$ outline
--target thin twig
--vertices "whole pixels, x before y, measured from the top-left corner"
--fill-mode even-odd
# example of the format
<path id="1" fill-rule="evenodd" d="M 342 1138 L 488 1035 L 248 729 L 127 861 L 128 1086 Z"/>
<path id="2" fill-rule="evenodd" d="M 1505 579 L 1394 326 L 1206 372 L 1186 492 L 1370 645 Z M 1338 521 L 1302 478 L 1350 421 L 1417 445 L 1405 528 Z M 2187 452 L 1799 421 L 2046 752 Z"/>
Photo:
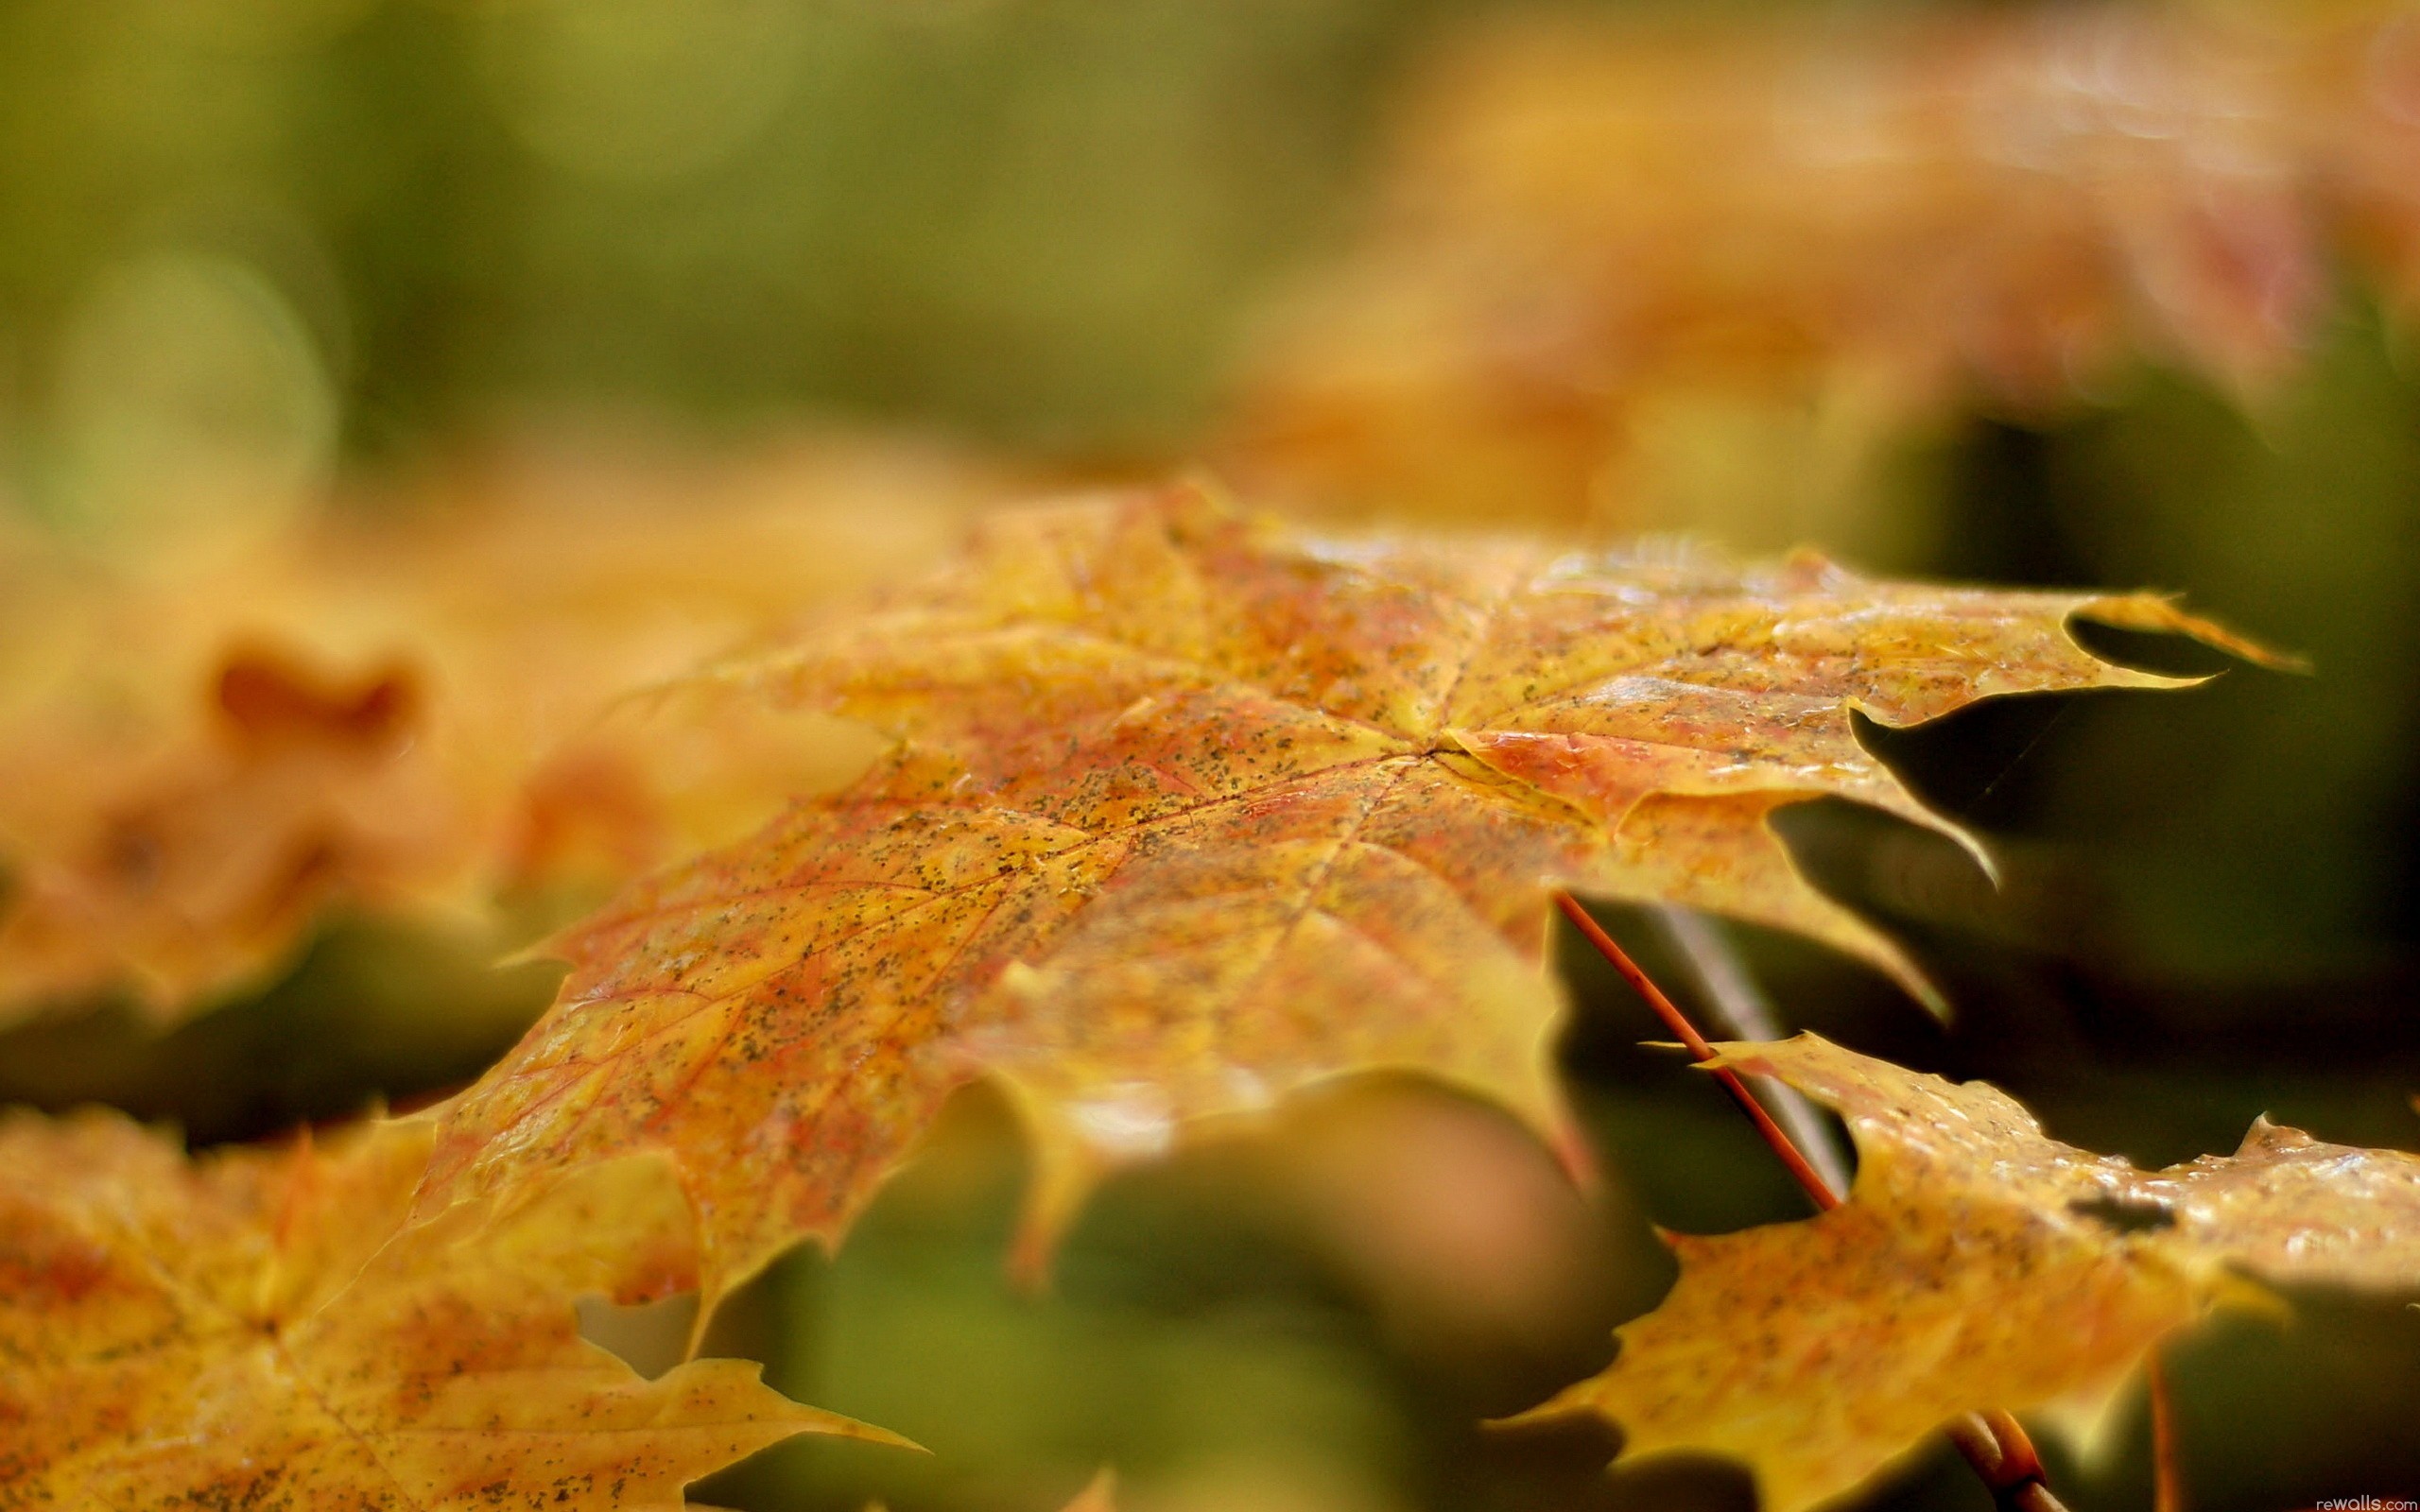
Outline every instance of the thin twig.
<path id="1" fill-rule="evenodd" d="M 2048 1487 L 2037 1452 L 2020 1423 L 2006 1412 L 1969 1413 L 1950 1422 L 1945 1433 L 1994 1497 L 1996 1512 L 2066 1512 Z M 1701 1063 L 1714 1058 L 1715 1051 L 1685 1016 L 1569 893 L 1558 891 L 1554 898 L 1560 911 L 1640 995 Z M 1719 1065 L 1711 1071 L 1820 1210 L 1832 1211 L 1841 1199 L 1736 1074 Z"/>
<path id="2" fill-rule="evenodd" d="M 1711 1020 L 1730 1039 L 1772 1042 L 1785 1037 L 1775 1006 L 1751 973 L 1734 943 L 1715 919 L 1694 910 L 1666 903 L 1649 912 L 1698 983 Z M 1852 1180 L 1849 1159 L 1836 1130 L 1811 1100 L 1784 1082 L 1758 1076 L 1750 1085 L 1833 1191 L 1846 1193 Z"/>

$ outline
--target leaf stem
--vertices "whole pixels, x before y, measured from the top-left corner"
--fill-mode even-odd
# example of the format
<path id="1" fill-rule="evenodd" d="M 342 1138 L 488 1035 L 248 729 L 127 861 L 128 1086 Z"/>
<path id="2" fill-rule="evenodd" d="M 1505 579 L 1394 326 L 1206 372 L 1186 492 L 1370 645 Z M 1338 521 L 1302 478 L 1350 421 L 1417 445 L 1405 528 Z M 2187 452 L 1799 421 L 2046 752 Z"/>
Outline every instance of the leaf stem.
<path id="1" fill-rule="evenodd" d="M 2022 1425 L 2009 1413 L 1994 1410 L 1964 1415 L 1946 1425 L 1946 1436 L 1993 1495 L 1997 1512 L 2066 1512 L 2065 1506 L 2048 1488 L 2040 1457 Z"/>
<path id="2" fill-rule="evenodd" d="M 1997 1410 L 1965 1414 L 1946 1426 L 1946 1436 L 1994 1496 L 1996 1512 L 2066 1512 L 2048 1486 L 2039 1455 L 2023 1427 L 2012 1415 Z M 1569 892 L 1559 890 L 1553 895 L 1557 907 L 1588 942 L 1615 968 L 1701 1063 L 1711 1060 L 1717 1054 L 1687 1018 Z M 1717 1065 L 1710 1070 L 1819 1209 L 1827 1212 L 1842 1201 L 1735 1072 Z"/>
<path id="3" fill-rule="evenodd" d="M 1711 1060 L 1717 1053 L 1675 1005 L 1567 891 L 1555 892 L 1556 905 L 1597 951 L 1616 969 L 1700 1062 Z M 1716 1066 L 1711 1072 L 1820 1211 L 1830 1211 L 1842 1200 L 1736 1074 L 1726 1067 Z"/>
<path id="4" fill-rule="evenodd" d="M 2155 1348 L 2148 1362 L 2148 1381 L 2151 1413 L 2153 1491 L 2152 1512 L 2184 1512 L 2184 1498 L 2178 1466 L 2178 1447 L 2171 1397 L 2163 1359 Z"/>
<path id="5" fill-rule="evenodd" d="M 1712 917 L 1686 907 L 1663 903 L 1649 913 L 1697 981 L 1710 1023 L 1727 1039 L 1771 1041 L 1786 1038 L 1773 1004 L 1756 982 L 1736 946 Z M 1804 1093 L 1777 1079 L 1758 1076 L 1750 1087 L 1834 1193 L 1846 1193 L 1852 1185 L 1852 1167 L 1835 1128 Z"/>

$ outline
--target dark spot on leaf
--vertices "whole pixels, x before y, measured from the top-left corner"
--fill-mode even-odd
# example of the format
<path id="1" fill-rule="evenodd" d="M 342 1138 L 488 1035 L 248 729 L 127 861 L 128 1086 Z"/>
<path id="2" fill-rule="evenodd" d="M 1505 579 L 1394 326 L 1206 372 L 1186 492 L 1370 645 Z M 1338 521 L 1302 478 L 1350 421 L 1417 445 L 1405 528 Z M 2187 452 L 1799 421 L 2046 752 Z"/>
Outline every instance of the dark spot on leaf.
<path id="1" fill-rule="evenodd" d="M 2151 1199 L 2126 1198 L 2104 1193 L 2091 1197 L 2072 1200 L 2068 1205 L 2069 1211 L 2100 1223 L 2119 1235 L 2172 1228 L 2177 1219 L 2168 1203 Z"/>

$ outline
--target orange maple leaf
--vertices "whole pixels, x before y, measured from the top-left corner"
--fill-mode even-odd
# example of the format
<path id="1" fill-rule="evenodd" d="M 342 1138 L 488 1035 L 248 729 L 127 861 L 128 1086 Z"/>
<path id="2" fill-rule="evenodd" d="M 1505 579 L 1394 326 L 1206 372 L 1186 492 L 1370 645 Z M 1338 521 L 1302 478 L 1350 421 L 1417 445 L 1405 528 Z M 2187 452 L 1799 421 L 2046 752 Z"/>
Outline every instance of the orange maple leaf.
<path id="1" fill-rule="evenodd" d="M 2197 1321 L 2241 1283 L 2235 1268 L 2270 1280 L 2387 1290 L 2420 1289 L 2420 1155 L 2339 1146 L 2258 1121 L 2237 1152 L 2149 1173 L 2050 1140 L 2016 1101 L 1982 1082 L 1959 1085 L 1858 1055 L 1809 1034 L 1783 1043 L 1725 1045 L 1714 1064 L 1782 1079 L 1839 1109 L 1856 1136 L 1861 1159 L 1850 1201 L 1812 1219 L 1713 1238 L 1667 1235 L 1682 1263 L 1682 1277 L 1657 1310 L 1617 1331 L 1621 1352 L 1606 1372 L 1572 1387 L 1526 1418 L 1596 1414 L 1622 1426 L 1625 1457 L 1704 1450 L 1747 1463 L 1772 1512 L 1795 1512 L 1858 1487 L 1964 1412 L 2061 1406 L 2098 1415 L 2163 1337 Z"/>
<path id="2" fill-rule="evenodd" d="M 2420 289 L 2420 197 L 2408 167 L 2420 142 L 2420 45 L 2398 7 L 2187 9 L 2082 6 L 1787 25 L 1554 14 L 1473 27 L 1446 46 L 1401 110 L 1370 233 L 1285 310 L 1240 383 L 1236 455 L 1248 474 L 1325 498 L 1462 515 L 1510 500 L 1547 514 L 1638 510 L 1690 463 L 1707 427 L 1754 416 L 1772 451 L 1804 446 L 1819 472 L 1857 471 L 1883 437 L 1973 403 L 2040 410 L 2083 397 L 2138 352 L 2200 371 L 2234 392 L 2259 392 L 2293 367 L 2324 304 L 2330 260 L 2344 242 L 2411 289 Z"/>
<path id="3" fill-rule="evenodd" d="M 159 1506 L 678 1507 L 684 1483 L 801 1431 L 890 1440 L 882 1432 L 791 1402 L 761 1384 L 746 1361 L 693 1361 L 650 1383 L 579 1335 L 573 1299 L 582 1292 L 648 1296 L 689 1268 L 687 1216 L 659 1162 L 644 1159 L 592 1170 L 497 1223 L 468 1204 L 413 1229 L 400 1227 L 431 1143 L 426 1124 L 376 1122 L 331 1146 L 237 1151 L 189 1162 L 172 1141 L 109 1113 L 56 1122 L 14 1112 L 0 1127 L 0 1509 Z"/>
<path id="4" fill-rule="evenodd" d="M 676 854 L 747 832 L 823 765 L 827 785 L 843 781 L 866 756 L 817 721 L 735 720 L 667 746 L 614 698 L 767 634 L 833 591 L 929 558 L 987 481 L 973 467 L 904 450 L 834 444 L 702 466 L 631 467 L 605 486 L 585 475 L 564 488 L 542 469 L 381 501 L 382 508 L 329 514 L 237 558 L 119 572 L 30 544 L 0 556 L 0 597 L 19 598 L 0 619 L 0 859 L 12 886 L 0 901 L 0 1024 L 122 990 L 157 1022 L 173 1022 L 280 969 L 331 908 L 493 933 L 499 901 L 576 894 L 584 904 Z"/>
<path id="5" fill-rule="evenodd" d="M 1830 793 L 1942 826 L 1854 737 L 1851 711 L 1904 725 L 1997 693 L 2172 683 L 2087 655 L 2065 628 L 2075 613 L 2240 644 L 2157 598 L 1971 591 L 1869 582 L 1810 557 L 1748 569 L 1682 553 L 1558 550 L 1504 540 L 1308 536 L 1181 490 L 995 517 L 959 565 L 777 656 L 714 674 L 729 696 L 831 709 L 896 738 L 895 753 L 857 783 L 639 886 L 558 942 L 574 968 L 555 1006 L 483 1080 L 446 1107 L 422 1211 L 644 1148 L 668 1151 L 702 1223 L 709 1298 L 804 1235 L 835 1240 L 957 1085 L 992 1074 L 1022 1100 L 1039 1145 L 1023 1254 L 1036 1260 L 1100 1165 L 1158 1151 L 1184 1121 L 1262 1108 L 1300 1085 L 1367 1066 L 1414 1067 L 1491 1094 L 1549 1129 L 1557 1125 L 1546 1046 L 1561 999 L 1543 960 L 1549 889 L 1681 902 L 1815 935 L 1925 990 L 1903 954 L 1804 882 L 1765 820 L 1775 807 Z"/>

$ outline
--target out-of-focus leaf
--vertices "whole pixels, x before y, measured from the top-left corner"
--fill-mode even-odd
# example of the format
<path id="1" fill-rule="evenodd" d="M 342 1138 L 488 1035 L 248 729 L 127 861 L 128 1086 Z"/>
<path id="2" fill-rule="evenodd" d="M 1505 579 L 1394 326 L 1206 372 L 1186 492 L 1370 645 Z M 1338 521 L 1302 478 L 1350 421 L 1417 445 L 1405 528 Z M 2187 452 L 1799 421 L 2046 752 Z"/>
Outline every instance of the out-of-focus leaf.
<path id="1" fill-rule="evenodd" d="M 1063 1512 L 1116 1512 L 1115 1495 L 1116 1480 L 1114 1470 L 1105 1466 L 1077 1497 L 1067 1504 Z"/>
<path id="2" fill-rule="evenodd" d="M 1706 450 L 1788 455 L 1795 470 L 1753 491 L 1766 516 L 1789 514 L 1789 491 L 1821 487 L 1899 430 L 1968 403 L 2036 411 L 2094 393 L 2136 353 L 2197 369 L 2238 393 L 2262 390 L 2297 360 L 2339 245 L 2363 253 L 2390 280 L 2420 278 L 2420 198 L 2408 167 L 2420 145 L 2420 36 L 2408 7 L 2360 5 L 2328 9 L 2065 7 L 1740 24 L 1560 15 L 1481 28 L 1449 45 L 1403 112 L 1372 230 L 1278 319 L 1244 380 L 1235 444 L 1245 474 L 1326 500 L 1485 516 L 1512 512 L 1630 523 Z"/>
<path id="3" fill-rule="evenodd" d="M 844 781 L 872 752 L 830 721 L 733 711 L 711 728 L 617 697 L 761 636 L 832 592 L 925 559 L 989 481 L 945 456 L 833 445 L 709 468 L 634 465 L 510 470 L 329 516 L 236 561 L 119 571 L 62 553 L 11 552 L 0 567 L 25 594 L 0 626 L 0 1022 L 122 989 L 169 1022 L 285 963 L 320 911 L 336 904 L 392 917 L 483 919 L 500 898 L 564 893 L 592 898 L 680 852 L 744 832 L 793 793 Z"/>
<path id="4" fill-rule="evenodd" d="M 1682 1278 L 1658 1310 L 1616 1332 L 1622 1350 L 1612 1366 L 1529 1415 L 1599 1414 L 1622 1427 L 1626 1456 L 1703 1450 L 1743 1460 L 1756 1474 L 1765 1506 L 1786 1512 L 1833 1500 L 1868 1481 L 1962 1412 L 2104 1405 L 2164 1337 L 2197 1321 L 2241 1282 L 2232 1273 L 2385 1291 L 2420 1289 L 2420 1155 L 2335 1145 L 2260 1121 L 2237 1151 L 2151 1173 L 2049 1140 L 2023 1107 L 1990 1085 L 1947 1083 L 1804 1035 L 1785 1043 L 1721 1046 L 1720 1062 L 1744 1073 L 1778 1077 L 1839 1109 L 1857 1138 L 1861 1160 L 1851 1199 L 1816 1218 L 1719 1237 L 1668 1236 L 1682 1263 Z"/>
<path id="5" fill-rule="evenodd" d="M 689 1220 L 661 1163 L 643 1160 L 596 1169 L 500 1220 L 466 1205 L 415 1229 L 400 1228 L 430 1145 L 426 1124 L 376 1122 L 333 1143 L 186 1160 L 172 1141 L 114 1115 L 93 1113 L 60 1122 L 14 1113 L 0 1126 L 0 1508 L 78 1506 L 674 1507 L 686 1482 L 801 1431 L 885 1439 L 888 1435 L 782 1399 L 744 1361 L 693 1361 L 650 1383 L 579 1335 L 574 1299 L 584 1292 L 633 1298 L 662 1292 L 688 1267 Z"/>
<path id="6" fill-rule="evenodd" d="M 1996 693 L 2169 683 L 2083 652 L 2065 624 L 2079 613 L 2242 644 L 2155 598 L 1964 591 L 1862 580 L 1811 556 L 1751 569 L 1686 554 L 1567 551 L 1523 540 L 1310 536 L 1179 489 L 994 518 L 962 562 L 876 608 L 714 679 L 729 696 L 862 719 L 900 744 L 860 782 L 638 887 L 560 939 L 574 968 L 554 1008 L 495 1069 L 450 1106 L 424 1203 L 428 1209 L 645 1148 L 669 1151 L 705 1227 L 710 1297 L 804 1235 L 837 1238 L 957 1085 L 992 1074 L 1021 1098 L 1039 1143 L 1024 1258 L 1036 1262 L 1099 1167 L 1160 1151 L 1185 1121 L 1256 1110 L 1310 1081 L 1374 1065 L 1433 1072 L 1554 1125 L 1547 1046 L 1560 998 L 1542 959 L 1552 887 L 1699 905 L 1810 934 L 1927 989 L 1893 945 L 1806 885 L 1765 821 L 1778 805 L 1836 794 L 1941 826 L 1853 736 L 1852 708 L 1891 725 L 1924 720 Z"/>

